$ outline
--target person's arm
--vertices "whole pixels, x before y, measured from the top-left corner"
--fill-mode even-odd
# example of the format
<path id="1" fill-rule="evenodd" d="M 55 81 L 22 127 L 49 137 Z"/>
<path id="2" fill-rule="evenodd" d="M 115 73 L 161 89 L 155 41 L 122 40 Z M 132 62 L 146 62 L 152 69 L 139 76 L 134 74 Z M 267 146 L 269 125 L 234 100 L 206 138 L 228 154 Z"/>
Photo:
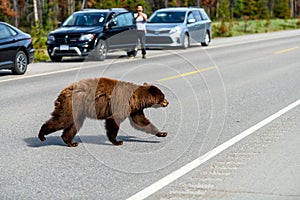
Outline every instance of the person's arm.
<path id="1" fill-rule="evenodd" d="M 139 16 L 139 14 L 137 13 L 134 14 L 134 19 L 136 20 Z"/>
<path id="2" fill-rule="evenodd" d="M 147 21 L 147 15 L 145 13 L 141 13 L 141 17 L 142 16 L 144 21 Z"/>
<path id="3" fill-rule="evenodd" d="M 143 21 L 147 21 L 147 15 L 145 13 L 139 12 L 134 15 L 135 19 L 136 20 L 140 15 L 143 19 Z"/>

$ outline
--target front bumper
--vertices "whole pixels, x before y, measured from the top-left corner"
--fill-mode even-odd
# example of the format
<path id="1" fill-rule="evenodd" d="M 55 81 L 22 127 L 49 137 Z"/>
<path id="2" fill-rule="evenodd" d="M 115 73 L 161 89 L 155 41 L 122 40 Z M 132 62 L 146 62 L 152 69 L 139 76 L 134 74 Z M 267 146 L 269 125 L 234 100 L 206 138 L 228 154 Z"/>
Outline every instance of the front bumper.
<path id="1" fill-rule="evenodd" d="M 89 43 L 85 43 L 69 44 L 61 44 L 53 43 L 55 44 L 47 43 L 47 49 L 49 56 L 53 57 L 54 56 L 88 56 L 89 54 L 94 48 L 93 42 Z M 62 48 L 63 47 L 65 48 Z"/>
<path id="2" fill-rule="evenodd" d="M 50 48 L 48 46 L 48 54 L 51 56 L 87 56 L 89 54 L 90 50 L 86 49 L 80 50 L 80 48 L 76 47 L 69 47 L 69 50 L 61 50 L 60 47 L 56 47 Z"/>
<path id="3" fill-rule="evenodd" d="M 173 34 L 161 34 L 149 33 L 149 31 L 146 35 L 146 47 L 177 47 L 182 45 L 182 39 L 181 34 L 177 33 Z"/>

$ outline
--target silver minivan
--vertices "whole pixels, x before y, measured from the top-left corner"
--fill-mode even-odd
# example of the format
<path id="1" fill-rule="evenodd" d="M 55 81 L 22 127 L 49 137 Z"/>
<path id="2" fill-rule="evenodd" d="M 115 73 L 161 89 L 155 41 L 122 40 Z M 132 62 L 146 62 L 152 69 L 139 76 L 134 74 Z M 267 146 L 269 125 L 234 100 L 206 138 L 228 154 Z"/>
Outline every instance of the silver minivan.
<path id="1" fill-rule="evenodd" d="M 175 46 L 185 48 L 187 48 L 193 43 L 201 44 L 203 46 L 208 46 L 211 40 L 211 21 L 206 13 L 204 9 L 191 7 L 192 8 L 183 8 L 168 8 L 160 9 L 156 11 L 151 15 L 146 24 L 147 33 L 146 34 L 146 47 L 171 47 Z"/>

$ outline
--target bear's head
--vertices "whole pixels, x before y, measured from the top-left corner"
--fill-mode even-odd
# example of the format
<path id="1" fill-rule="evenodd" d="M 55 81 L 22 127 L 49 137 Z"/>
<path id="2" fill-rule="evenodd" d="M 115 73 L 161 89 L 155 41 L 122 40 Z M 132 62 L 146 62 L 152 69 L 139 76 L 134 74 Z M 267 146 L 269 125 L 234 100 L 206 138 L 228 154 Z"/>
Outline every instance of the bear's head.
<path id="1" fill-rule="evenodd" d="M 134 110 L 139 110 L 144 108 L 153 107 L 155 108 L 164 107 L 168 106 L 169 102 L 165 99 L 165 96 L 161 90 L 157 87 L 153 85 L 144 84 L 144 85 L 138 87 L 134 92 L 130 100 L 131 108 L 134 108 Z"/>
<path id="2" fill-rule="evenodd" d="M 154 102 L 156 102 L 156 104 L 154 104 L 151 106 L 157 108 L 160 107 L 164 107 L 168 106 L 169 102 L 165 99 L 165 96 L 160 89 L 155 86 L 151 85 L 150 85 L 148 89 L 149 93 L 151 94 L 154 99 Z"/>

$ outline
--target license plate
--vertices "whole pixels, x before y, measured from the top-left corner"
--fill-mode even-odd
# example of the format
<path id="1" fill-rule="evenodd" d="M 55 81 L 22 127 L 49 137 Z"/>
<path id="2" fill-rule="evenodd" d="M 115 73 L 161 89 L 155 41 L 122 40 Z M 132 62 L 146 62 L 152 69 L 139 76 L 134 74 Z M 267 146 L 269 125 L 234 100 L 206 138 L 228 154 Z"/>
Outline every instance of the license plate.
<path id="1" fill-rule="evenodd" d="M 60 45 L 60 49 L 61 51 L 68 50 L 69 50 L 69 45 Z"/>

